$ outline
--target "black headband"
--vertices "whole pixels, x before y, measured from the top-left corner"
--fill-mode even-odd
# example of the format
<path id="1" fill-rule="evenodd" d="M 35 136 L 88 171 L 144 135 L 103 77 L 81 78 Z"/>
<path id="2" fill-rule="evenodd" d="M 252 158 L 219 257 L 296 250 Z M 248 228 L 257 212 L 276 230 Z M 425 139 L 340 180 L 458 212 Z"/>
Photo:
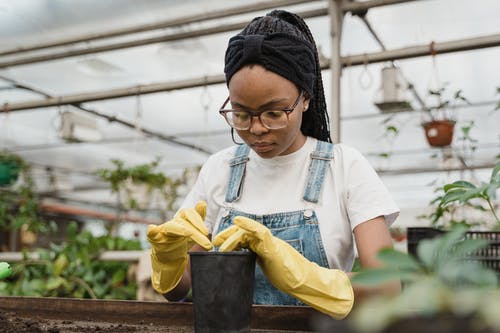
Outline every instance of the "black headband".
<path id="1" fill-rule="evenodd" d="M 272 33 L 263 35 L 237 35 L 231 38 L 228 45 L 225 56 L 225 69 L 226 83 L 228 84 L 231 78 L 239 69 L 248 64 L 259 64 L 269 70 L 278 74 L 291 81 L 304 90 L 311 96 L 313 96 L 316 69 L 315 52 L 312 44 L 294 36 L 283 33 Z"/>

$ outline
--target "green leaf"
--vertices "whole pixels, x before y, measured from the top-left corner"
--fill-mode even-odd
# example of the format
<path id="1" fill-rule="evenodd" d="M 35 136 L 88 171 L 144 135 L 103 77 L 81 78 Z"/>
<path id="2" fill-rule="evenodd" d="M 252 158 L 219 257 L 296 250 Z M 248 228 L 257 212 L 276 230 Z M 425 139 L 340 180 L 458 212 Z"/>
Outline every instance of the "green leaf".
<path id="1" fill-rule="evenodd" d="M 382 158 L 389 158 L 391 154 L 392 153 L 388 153 L 384 152 L 385 153 L 379 153 L 378 156 Z"/>
<path id="2" fill-rule="evenodd" d="M 436 255 L 437 257 L 439 243 L 436 242 L 436 239 L 425 239 L 419 242 L 417 249 L 417 256 L 428 269 L 434 266 L 436 261 Z"/>
<path id="3" fill-rule="evenodd" d="M 397 135 L 399 132 L 398 128 L 396 126 L 392 125 L 386 127 L 386 131 L 390 133 L 391 132 L 395 135 Z"/>
<path id="4" fill-rule="evenodd" d="M 112 277 L 112 282 L 111 280 L 112 285 L 116 287 L 117 286 L 122 285 L 125 280 L 126 276 L 126 271 L 124 270 L 118 270 L 116 271 L 115 271 Z"/>
<path id="5" fill-rule="evenodd" d="M 49 277 L 49 278 L 46 283 L 45 288 L 48 290 L 53 290 L 58 288 L 65 283 L 65 279 L 64 279 L 60 277 Z"/>
<path id="6" fill-rule="evenodd" d="M 440 203 L 438 204 L 441 206 L 446 206 L 451 203 L 456 201 L 460 201 L 463 197 L 465 192 L 465 190 L 453 190 L 455 191 L 450 191 L 445 194 L 442 198 Z"/>
<path id="7" fill-rule="evenodd" d="M 477 187 L 473 184 L 469 182 L 461 180 L 457 181 L 456 181 L 450 184 L 445 185 L 443 188 L 445 192 L 447 192 L 453 189 L 472 189 Z"/>
<path id="8" fill-rule="evenodd" d="M 69 263 L 68 259 L 65 254 L 60 254 L 62 255 L 59 255 L 54 263 L 54 275 L 57 276 L 61 275 L 61 274 L 67 267 Z"/>
<path id="9" fill-rule="evenodd" d="M 72 221 L 68 224 L 66 232 L 68 239 L 72 240 L 75 239 L 76 236 L 78 231 L 78 226 L 76 222 Z"/>
<path id="10" fill-rule="evenodd" d="M 494 183 L 488 185 L 485 191 L 485 194 L 489 200 L 496 199 L 496 193 L 499 187 L 500 183 Z"/>
<path id="11" fill-rule="evenodd" d="M 497 162 L 493 170 L 490 178 L 490 183 L 497 182 L 497 183 L 500 182 L 500 162 Z"/>
<path id="12" fill-rule="evenodd" d="M 400 278 L 400 272 L 398 269 L 390 268 L 376 268 L 378 269 L 363 270 L 359 272 L 351 278 L 352 283 L 367 286 L 374 286 L 382 284 L 387 282 L 396 280 Z"/>
<path id="13" fill-rule="evenodd" d="M 475 252 L 488 246 L 489 242 L 487 240 L 483 239 L 466 239 L 464 240 L 459 242 L 454 246 L 453 251 L 453 255 L 459 258 L 463 258 L 467 256 L 469 256 Z"/>
<path id="14" fill-rule="evenodd" d="M 393 249 L 383 249 L 378 252 L 377 257 L 385 266 L 392 268 L 398 268 L 402 270 L 410 270 L 417 271 L 420 269 L 420 265 L 416 259 L 412 256 L 406 253 L 401 252 Z"/>

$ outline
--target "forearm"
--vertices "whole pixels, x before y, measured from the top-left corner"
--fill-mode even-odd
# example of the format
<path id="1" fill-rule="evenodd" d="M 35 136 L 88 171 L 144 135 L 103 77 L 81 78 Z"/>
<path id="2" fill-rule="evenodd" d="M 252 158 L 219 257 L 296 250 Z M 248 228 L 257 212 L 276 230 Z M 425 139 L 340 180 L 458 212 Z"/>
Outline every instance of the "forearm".
<path id="1" fill-rule="evenodd" d="M 162 295 L 169 301 L 178 301 L 186 297 L 191 287 L 191 277 L 190 262 L 188 259 L 188 263 L 179 283 L 170 291 Z M 206 251 L 204 248 L 198 245 L 194 245 L 190 251 Z"/>
<path id="2" fill-rule="evenodd" d="M 188 294 L 189 290 L 191 287 L 191 278 L 189 269 L 186 269 L 184 272 L 182 277 L 179 283 L 170 291 L 162 295 L 169 301 L 178 301 L 184 298 Z"/>
<path id="3" fill-rule="evenodd" d="M 353 287 L 355 298 L 356 303 L 362 302 L 367 299 L 374 296 L 391 296 L 399 294 L 401 291 L 401 282 L 397 281 L 392 282 L 381 285 L 374 287 L 370 287 L 353 284 Z M 356 273 L 351 273 L 348 273 L 351 279 Z"/>

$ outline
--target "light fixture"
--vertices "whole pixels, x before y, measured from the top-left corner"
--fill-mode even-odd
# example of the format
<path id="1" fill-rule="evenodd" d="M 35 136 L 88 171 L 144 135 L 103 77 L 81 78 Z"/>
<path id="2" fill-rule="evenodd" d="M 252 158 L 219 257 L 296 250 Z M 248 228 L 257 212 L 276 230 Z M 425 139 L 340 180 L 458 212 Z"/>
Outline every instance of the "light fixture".
<path id="1" fill-rule="evenodd" d="M 102 134 L 99 132 L 96 119 L 76 112 L 70 111 L 66 111 L 61 114 L 61 126 L 59 134 L 61 138 L 68 141 L 77 142 L 89 142 L 98 141 L 102 139 Z"/>
<path id="2" fill-rule="evenodd" d="M 382 68 L 381 76 L 381 85 L 375 98 L 375 104 L 382 113 L 388 113 L 413 110 L 413 108 L 407 97 L 408 94 L 407 85 L 401 72 L 400 68 L 393 65 Z"/>

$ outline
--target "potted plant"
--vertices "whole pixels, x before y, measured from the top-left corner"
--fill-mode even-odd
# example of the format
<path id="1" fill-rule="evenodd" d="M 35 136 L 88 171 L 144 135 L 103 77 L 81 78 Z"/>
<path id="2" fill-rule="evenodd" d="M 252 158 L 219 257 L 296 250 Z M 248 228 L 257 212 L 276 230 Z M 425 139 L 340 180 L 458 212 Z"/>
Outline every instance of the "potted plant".
<path id="1" fill-rule="evenodd" d="M 446 92 L 446 84 L 435 90 L 430 89 L 428 92 L 429 96 L 433 97 L 437 100 L 437 104 L 433 107 L 427 108 L 428 120 L 422 123 L 422 127 L 424 128 L 428 144 L 434 147 L 441 147 L 448 146 L 452 143 L 454 128 L 456 122 L 453 118 L 450 110 L 457 106 L 460 101 L 469 104 L 468 100 L 462 95 L 462 91 L 460 90 L 455 91 L 452 97 L 445 96 Z"/>
<path id="2" fill-rule="evenodd" d="M 369 299 L 356 307 L 348 319 L 358 332 L 390 333 L 395 332 L 437 332 L 441 333 L 454 332 L 497 332 L 500 328 L 500 319 L 497 312 L 500 307 L 500 292 L 497 274 L 472 258 L 471 254 L 477 253 L 487 246 L 487 241 L 480 239 L 464 239 L 467 228 L 461 226 L 457 226 L 449 232 L 439 237 L 422 241 L 417 248 L 418 258 L 389 248 L 379 252 L 378 258 L 385 266 L 375 269 L 363 270 L 352 278 L 353 283 L 366 286 L 375 286 L 398 278 L 403 284 L 403 292 L 396 296 L 382 296 Z"/>
<path id="3" fill-rule="evenodd" d="M 18 233 L 20 229 L 24 233 L 30 233 L 45 232 L 49 230 L 49 225 L 39 214 L 39 198 L 36 192 L 36 188 L 30 165 L 20 157 L 14 154 L 4 153 L 2 155 L 4 161 L 8 161 L 18 168 L 16 177 L 20 177 L 20 181 L 9 180 L 10 186 L 4 188 L 0 188 L 0 234 L 2 237 L 9 237 L 2 240 L 4 250 L 8 248 L 12 251 L 17 250 L 20 242 Z"/>
<path id="4" fill-rule="evenodd" d="M 6 151 L 2 151 L 4 152 L 0 152 L 0 186 L 10 186 L 16 182 L 18 178 L 20 171 L 24 164 L 24 160 L 16 154 L 10 153 Z"/>

